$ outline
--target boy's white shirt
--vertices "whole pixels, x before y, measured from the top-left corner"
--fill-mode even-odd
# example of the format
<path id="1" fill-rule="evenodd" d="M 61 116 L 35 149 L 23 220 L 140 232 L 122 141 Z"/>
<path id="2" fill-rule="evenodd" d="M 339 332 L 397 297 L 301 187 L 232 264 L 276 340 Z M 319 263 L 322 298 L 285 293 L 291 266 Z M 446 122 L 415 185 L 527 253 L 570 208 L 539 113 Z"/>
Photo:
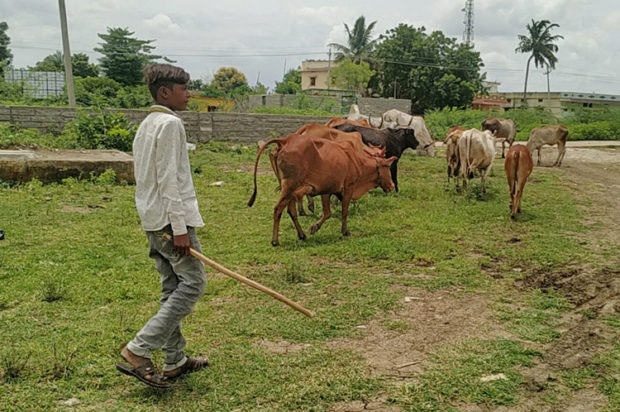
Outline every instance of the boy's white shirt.
<path id="1" fill-rule="evenodd" d="M 171 223 L 174 236 L 187 233 L 186 226 L 197 227 L 205 226 L 199 211 L 190 168 L 185 130 L 181 119 L 169 108 L 159 105 L 152 105 L 151 111 L 138 128 L 133 144 L 134 172 L 136 182 L 135 203 L 144 231 L 157 231 Z"/>

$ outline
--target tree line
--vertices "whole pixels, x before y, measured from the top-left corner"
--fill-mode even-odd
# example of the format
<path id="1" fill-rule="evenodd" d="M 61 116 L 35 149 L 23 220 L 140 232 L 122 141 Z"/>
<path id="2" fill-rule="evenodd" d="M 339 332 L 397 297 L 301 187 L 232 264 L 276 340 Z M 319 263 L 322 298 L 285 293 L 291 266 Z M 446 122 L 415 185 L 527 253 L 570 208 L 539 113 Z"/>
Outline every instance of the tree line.
<path id="1" fill-rule="evenodd" d="M 486 78 L 483 60 L 473 46 L 446 36 L 440 31 L 427 32 L 425 27 L 416 28 L 402 23 L 375 38 L 372 34 L 377 21 L 367 24 L 364 16 L 360 16 L 351 27 L 344 25 L 348 37 L 346 44 L 332 43 L 328 45 L 334 52 L 335 65 L 330 74 L 330 87 L 355 91 L 364 96 L 391 97 L 412 100 L 412 112 L 419 113 L 444 107 L 463 108 L 468 107 L 476 94 L 485 93 L 483 82 Z M 175 62 L 167 57 L 154 54 L 154 40 L 143 40 L 133 37 L 134 33 L 127 28 L 108 28 L 106 33 L 98 34 L 101 41 L 94 50 L 102 55 L 97 64 L 91 63 L 85 53 L 72 54 L 72 68 L 76 79 L 76 99 L 80 105 L 110 105 L 118 107 L 142 107 L 150 104 L 150 97 L 142 83 L 141 70 L 149 63 L 160 60 Z M 528 54 L 524 86 L 524 99 L 526 94 L 530 62 L 534 59 L 535 67 L 546 67 L 548 71 L 556 67 L 558 46 L 556 42 L 564 37 L 550 33 L 559 26 L 546 20 L 532 21 L 526 27 L 528 34 L 518 36 L 519 42 L 515 52 Z M 245 75 L 234 67 L 221 67 L 207 84 L 199 79 L 191 81 L 190 88 L 208 97 L 238 98 L 250 94 L 265 94 L 269 89 L 261 83 L 250 86 Z M 299 69 L 289 70 L 275 86 L 275 93 L 294 94 L 301 92 L 301 77 Z M 12 61 L 7 22 L 0 22 L 0 74 Z M 64 71 L 63 53 L 57 51 L 28 69 L 38 71 Z M 13 90 L 5 84 L 2 77 L 0 81 L 0 99 L 4 100 Z"/>

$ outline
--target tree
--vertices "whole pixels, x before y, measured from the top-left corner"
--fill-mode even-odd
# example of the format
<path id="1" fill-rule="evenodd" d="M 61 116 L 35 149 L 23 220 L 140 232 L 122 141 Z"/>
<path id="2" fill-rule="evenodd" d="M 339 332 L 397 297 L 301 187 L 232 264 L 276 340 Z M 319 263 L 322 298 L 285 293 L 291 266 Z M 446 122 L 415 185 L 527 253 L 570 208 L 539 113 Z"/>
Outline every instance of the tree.
<path id="1" fill-rule="evenodd" d="M 558 52 L 558 46 L 554 43 L 564 37 L 560 35 L 551 35 L 551 30 L 560 25 L 556 24 L 551 24 L 549 20 L 536 21 L 532 19 L 531 24 L 527 24 L 528 35 L 518 35 L 519 44 L 515 51 L 517 53 L 532 53 L 527 61 L 525 79 L 523 99 L 524 104 L 527 102 L 526 97 L 530 62 L 533 58 L 537 68 L 545 66 L 550 69 L 555 69 L 555 65 L 558 60 L 554 53 Z"/>
<path id="2" fill-rule="evenodd" d="M 142 81 L 142 70 L 145 66 L 154 61 L 164 57 L 149 54 L 155 47 L 150 44 L 155 40 L 141 40 L 131 37 L 135 33 L 129 31 L 128 28 L 108 28 L 107 34 L 97 34 L 103 41 L 100 47 L 93 49 L 104 55 L 100 60 L 100 66 L 106 76 L 124 85 L 139 85 Z M 163 59 L 167 61 L 172 61 L 165 58 Z"/>
<path id="3" fill-rule="evenodd" d="M 362 94 L 366 94 L 366 90 L 369 80 L 375 73 L 370 67 L 368 63 L 364 62 L 357 64 L 348 59 L 344 59 L 339 65 L 332 69 L 330 74 L 332 84 L 340 88 L 348 90 L 354 90 Z"/>
<path id="4" fill-rule="evenodd" d="M 30 68 L 31 70 L 36 71 L 48 71 L 50 72 L 63 71 L 64 69 L 63 55 L 61 51 L 56 51 L 56 53 L 46 56 L 43 60 L 36 63 L 34 67 Z"/>
<path id="5" fill-rule="evenodd" d="M 377 46 L 375 54 L 376 60 L 380 67 L 377 80 L 381 93 L 384 97 L 408 98 L 412 100 L 412 109 L 414 113 L 422 113 L 428 109 L 448 107 L 466 107 L 470 105 L 475 94 L 482 90 L 482 81 L 485 77 L 479 73 L 483 64 L 479 54 L 473 51 L 472 47 L 464 43 L 459 43 L 453 38 L 448 38 L 440 31 L 433 32 L 429 35 L 424 27 L 416 28 L 400 23 L 396 28 L 388 30 L 385 35 L 380 36 L 380 42 Z"/>
<path id="6" fill-rule="evenodd" d="M 9 29 L 7 22 L 0 22 L 0 75 L 4 74 L 3 73 L 3 68 L 10 65 L 12 60 L 13 55 L 8 47 L 10 43 L 10 37 L 5 33 Z"/>
<path id="7" fill-rule="evenodd" d="M 98 77 L 99 69 L 97 65 L 89 63 L 89 57 L 84 53 L 76 53 L 71 56 L 72 66 L 72 70 L 75 77 Z M 56 53 L 46 56 L 43 60 L 36 63 L 35 66 L 30 68 L 31 70 L 38 71 L 55 71 L 59 72 L 64 71 L 64 56 L 61 51 L 57 51 Z"/>
<path id="8" fill-rule="evenodd" d="M 283 82 L 276 82 L 275 92 L 281 94 L 296 94 L 301 91 L 301 75 L 298 68 L 289 70 L 283 77 Z"/>
<path id="9" fill-rule="evenodd" d="M 374 21 L 367 26 L 366 27 L 365 16 L 360 16 L 355 22 L 352 32 L 348 25 L 344 23 L 345 29 L 348 35 L 347 46 L 336 43 L 330 43 L 329 46 L 336 49 L 335 61 L 340 61 L 346 58 L 350 59 L 351 61 L 359 63 L 368 58 L 375 45 L 375 40 L 371 40 L 371 34 L 377 21 Z"/>
<path id="10" fill-rule="evenodd" d="M 84 53 L 76 53 L 71 55 L 72 67 L 72 71 L 74 76 L 83 78 L 90 77 L 97 77 L 99 74 L 99 66 L 93 63 L 89 63 L 89 57 Z M 64 64 L 63 69 L 64 71 Z"/>
<path id="11" fill-rule="evenodd" d="M 223 95 L 231 97 L 237 97 L 240 95 L 245 95 L 249 94 L 251 90 L 248 85 L 246 76 L 234 67 L 221 67 L 214 75 L 210 85 L 214 88 L 222 93 Z"/>

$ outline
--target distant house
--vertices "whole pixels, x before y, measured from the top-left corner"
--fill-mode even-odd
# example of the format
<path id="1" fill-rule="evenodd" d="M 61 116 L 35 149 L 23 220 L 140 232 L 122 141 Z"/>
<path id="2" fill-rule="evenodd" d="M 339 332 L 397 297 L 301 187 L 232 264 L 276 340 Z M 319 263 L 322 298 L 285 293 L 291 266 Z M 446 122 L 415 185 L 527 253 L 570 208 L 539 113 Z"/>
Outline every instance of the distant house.
<path id="1" fill-rule="evenodd" d="M 301 90 L 304 91 L 316 89 L 321 90 L 326 90 L 332 88 L 329 80 L 329 76 L 332 69 L 337 66 L 337 63 L 331 60 L 307 60 L 302 62 L 300 71 L 301 77 Z"/>

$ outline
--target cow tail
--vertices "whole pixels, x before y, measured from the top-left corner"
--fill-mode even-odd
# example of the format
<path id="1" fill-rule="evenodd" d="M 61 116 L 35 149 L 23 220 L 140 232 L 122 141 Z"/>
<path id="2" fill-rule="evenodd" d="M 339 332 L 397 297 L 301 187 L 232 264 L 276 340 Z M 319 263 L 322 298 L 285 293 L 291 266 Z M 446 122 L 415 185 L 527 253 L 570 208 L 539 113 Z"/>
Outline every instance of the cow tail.
<path id="1" fill-rule="evenodd" d="M 520 158 L 521 152 L 519 151 L 514 152 L 514 153 L 512 169 L 512 174 L 514 178 L 513 177 L 512 187 L 510 188 L 511 192 L 512 193 L 516 193 L 516 192 L 518 185 L 518 169 Z"/>
<path id="2" fill-rule="evenodd" d="M 254 175 L 253 179 L 254 189 L 253 193 L 247 204 L 249 208 L 254 204 L 257 194 L 257 171 L 259 159 L 263 152 L 270 144 L 275 143 L 280 147 L 283 145 L 282 139 L 271 139 L 262 145 L 257 153 L 254 168 Z"/>

